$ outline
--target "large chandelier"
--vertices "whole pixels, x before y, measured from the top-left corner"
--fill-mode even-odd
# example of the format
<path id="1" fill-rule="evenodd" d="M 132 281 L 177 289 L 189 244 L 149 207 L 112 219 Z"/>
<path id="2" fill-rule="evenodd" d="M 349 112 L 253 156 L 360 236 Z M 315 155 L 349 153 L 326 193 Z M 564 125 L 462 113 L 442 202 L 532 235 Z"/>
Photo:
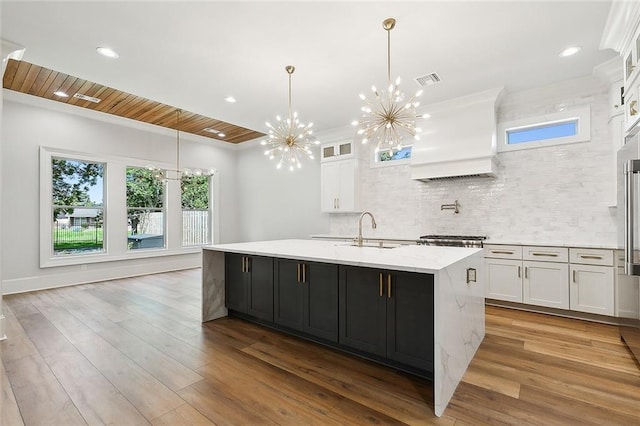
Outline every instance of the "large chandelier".
<path id="1" fill-rule="evenodd" d="M 288 118 L 284 119 L 277 115 L 275 126 L 268 122 L 265 123 L 269 129 L 268 139 L 261 142 L 262 145 L 268 145 L 268 149 L 263 153 L 271 159 L 278 159 L 276 166 L 278 170 L 285 164 L 292 172 L 296 167 L 301 168 L 302 164 L 300 159 L 305 158 L 314 159 L 310 146 L 319 144 L 319 142 L 312 134 L 313 122 L 306 125 L 300 122 L 296 112 L 292 112 L 291 99 L 291 76 L 295 70 L 295 66 L 289 65 L 284 68 L 289 76 Z"/>
<path id="2" fill-rule="evenodd" d="M 373 98 L 369 99 L 363 93 L 359 96 L 366 104 L 361 108 L 362 116 L 360 120 L 352 121 L 353 125 L 358 127 L 357 134 L 362 137 L 361 141 L 364 145 L 371 140 L 377 142 L 376 153 L 382 150 L 388 150 L 392 156 L 394 150 L 402 150 L 403 141 L 408 138 L 419 139 L 420 128 L 416 128 L 416 119 L 423 117 L 415 112 L 420 103 L 416 100 L 422 93 L 422 89 L 409 99 L 405 101 L 405 95 L 399 90 L 400 78 L 396 79 L 395 83 L 391 82 L 390 53 L 390 32 L 395 27 L 396 19 L 388 18 L 383 21 L 383 27 L 387 32 L 387 90 L 380 91 L 372 85 Z"/>
<path id="3" fill-rule="evenodd" d="M 180 180 L 184 177 L 197 176 L 204 176 L 206 177 L 215 175 L 217 172 L 216 168 L 206 169 L 195 168 L 193 169 L 188 168 L 180 169 L 180 120 L 182 111 L 179 109 L 176 110 L 176 170 L 158 168 L 152 165 L 147 166 L 147 169 L 151 171 L 155 179 L 165 182 L 169 180 Z"/>

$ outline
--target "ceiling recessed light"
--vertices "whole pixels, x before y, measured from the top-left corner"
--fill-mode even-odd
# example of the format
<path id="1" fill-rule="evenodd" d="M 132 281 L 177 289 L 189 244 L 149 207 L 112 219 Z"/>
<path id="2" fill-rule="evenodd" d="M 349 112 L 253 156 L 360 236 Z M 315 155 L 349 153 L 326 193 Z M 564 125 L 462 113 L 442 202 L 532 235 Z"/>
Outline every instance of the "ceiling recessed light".
<path id="1" fill-rule="evenodd" d="M 220 131 L 217 135 L 218 137 L 223 138 L 227 135 L 221 132 Z"/>
<path id="2" fill-rule="evenodd" d="M 203 131 L 211 133 L 218 134 L 219 132 L 219 131 L 213 128 L 207 127 L 208 128 L 204 128 Z"/>
<path id="3" fill-rule="evenodd" d="M 62 91 L 59 90 L 54 92 L 54 95 L 60 97 L 67 97 L 70 96 L 66 93 Z"/>
<path id="4" fill-rule="evenodd" d="M 76 93 L 72 96 L 75 98 L 91 102 L 96 103 L 102 102 L 101 101 L 101 99 L 93 97 L 84 94 L 78 93 Z"/>
<path id="5" fill-rule="evenodd" d="M 235 98 L 232 96 L 226 96 L 228 97 L 224 98 L 225 101 L 230 103 L 234 103 L 237 102 Z"/>
<path id="6" fill-rule="evenodd" d="M 579 46 L 572 46 L 563 50 L 559 55 L 561 57 L 566 57 L 574 55 L 581 51 L 581 47 Z"/>
<path id="7" fill-rule="evenodd" d="M 115 51 L 110 48 L 106 47 L 100 47 L 96 48 L 97 52 L 103 56 L 114 59 L 119 58 L 119 54 Z"/>

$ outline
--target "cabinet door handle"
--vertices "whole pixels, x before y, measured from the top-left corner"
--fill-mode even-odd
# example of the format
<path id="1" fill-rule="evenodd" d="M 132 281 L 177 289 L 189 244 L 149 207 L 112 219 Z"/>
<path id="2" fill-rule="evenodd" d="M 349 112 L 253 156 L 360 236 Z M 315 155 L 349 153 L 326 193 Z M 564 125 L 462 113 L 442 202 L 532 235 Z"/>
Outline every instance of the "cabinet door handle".
<path id="1" fill-rule="evenodd" d="M 379 296 L 382 297 L 383 295 L 383 275 L 382 271 L 379 275 Z"/>
<path id="2" fill-rule="evenodd" d="M 338 209 L 337 208 L 336 198 L 334 198 L 333 202 L 334 200 L 334 209 Z"/>
<path id="3" fill-rule="evenodd" d="M 518 278 L 521 278 L 521 266 L 518 266 Z"/>
<path id="4" fill-rule="evenodd" d="M 603 256 L 599 255 L 587 255 L 579 254 L 580 258 L 587 259 L 603 260 Z"/>
<path id="5" fill-rule="evenodd" d="M 556 253 L 538 252 L 532 252 L 531 254 L 534 256 L 540 256 L 553 257 L 557 257 L 560 256 Z"/>
<path id="6" fill-rule="evenodd" d="M 306 264 L 303 263 L 302 266 L 302 282 L 305 283 L 306 283 Z"/>
<path id="7" fill-rule="evenodd" d="M 247 255 L 246 260 L 246 270 L 245 272 L 249 273 L 250 271 L 250 259 Z"/>
<path id="8" fill-rule="evenodd" d="M 299 284 L 301 280 L 300 279 L 300 263 L 298 263 L 297 266 L 297 281 Z"/>
<path id="9" fill-rule="evenodd" d="M 337 208 L 340 209 L 339 200 L 339 198 L 337 198 Z"/>
<path id="10" fill-rule="evenodd" d="M 525 279 L 528 279 L 528 267 L 525 267 L 524 271 L 525 273 L 524 272 Z"/>
<path id="11" fill-rule="evenodd" d="M 577 271 L 575 270 L 574 269 L 572 274 L 573 276 L 573 281 L 574 283 L 578 282 L 576 280 L 576 273 Z"/>
<path id="12" fill-rule="evenodd" d="M 387 285 L 387 292 L 388 298 L 391 298 L 392 280 L 391 274 L 388 274 Z"/>
<path id="13" fill-rule="evenodd" d="M 243 256 L 242 259 L 242 272 L 248 272 L 248 268 L 247 264 L 248 262 L 248 258 L 245 256 Z"/>
<path id="14" fill-rule="evenodd" d="M 514 251 L 500 250 L 491 250 L 491 253 L 494 254 L 500 254 L 513 255 L 514 253 Z"/>

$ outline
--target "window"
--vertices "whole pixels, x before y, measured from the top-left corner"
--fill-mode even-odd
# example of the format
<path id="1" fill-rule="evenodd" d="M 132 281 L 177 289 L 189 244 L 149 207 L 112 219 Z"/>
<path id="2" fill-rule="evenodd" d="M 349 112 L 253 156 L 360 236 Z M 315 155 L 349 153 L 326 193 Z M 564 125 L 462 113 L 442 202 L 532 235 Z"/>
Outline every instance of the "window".
<path id="1" fill-rule="evenodd" d="M 582 107 L 570 110 L 527 119 L 514 121 L 500 124 L 498 146 L 498 151 L 506 151 L 580 142 L 590 141 L 590 107 Z"/>
<path id="2" fill-rule="evenodd" d="M 412 150 L 412 146 L 410 145 L 408 146 L 404 146 L 399 150 L 391 150 L 393 151 L 386 150 L 374 151 L 373 158 L 372 166 L 377 167 L 381 166 L 394 165 L 405 163 L 409 161 L 411 157 Z"/>
<path id="3" fill-rule="evenodd" d="M 127 235 L 127 246 L 129 250 L 157 248 L 165 248 L 164 232 L 165 227 L 164 196 L 165 184 L 154 178 L 152 171 L 145 168 L 126 167 L 126 193 L 128 226 Z"/>
<path id="4" fill-rule="evenodd" d="M 103 224 L 104 210 L 103 197 L 103 180 L 105 167 L 104 163 L 52 157 L 51 162 L 51 205 L 52 231 L 51 238 L 54 256 L 84 254 L 104 251 Z"/>
<path id="5" fill-rule="evenodd" d="M 205 245 L 211 242 L 209 201 L 210 197 L 210 178 L 203 176 L 190 176 L 182 178 L 181 183 L 182 226 L 182 246 L 188 246 Z"/>
<path id="6" fill-rule="evenodd" d="M 507 140 L 507 144 L 515 144 L 557 138 L 573 136 L 577 135 L 578 131 L 578 119 L 574 119 L 570 120 L 553 123 L 547 123 L 537 126 L 533 126 L 517 129 L 508 129 L 506 134 Z"/>

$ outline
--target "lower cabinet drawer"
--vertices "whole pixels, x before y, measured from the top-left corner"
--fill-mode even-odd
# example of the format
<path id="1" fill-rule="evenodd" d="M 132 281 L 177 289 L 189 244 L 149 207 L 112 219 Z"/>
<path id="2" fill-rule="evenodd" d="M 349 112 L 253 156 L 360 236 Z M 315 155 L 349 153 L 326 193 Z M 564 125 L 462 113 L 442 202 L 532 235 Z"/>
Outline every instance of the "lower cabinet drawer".
<path id="1" fill-rule="evenodd" d="M 614 251 L 606 249 L 587 249 L 571 248 L 569 257 L 572 264 L 584 264 L 593 265 L 610 266 L 614 266 Z"/>
<path id="2" fill-rule="evenodd" d="M 568 262 L 569 257 L 567 248 L 561 247 L 526 246 L 523 249 L 523 259 L 526 260 L 536 261 L 553 262 Z"/>

